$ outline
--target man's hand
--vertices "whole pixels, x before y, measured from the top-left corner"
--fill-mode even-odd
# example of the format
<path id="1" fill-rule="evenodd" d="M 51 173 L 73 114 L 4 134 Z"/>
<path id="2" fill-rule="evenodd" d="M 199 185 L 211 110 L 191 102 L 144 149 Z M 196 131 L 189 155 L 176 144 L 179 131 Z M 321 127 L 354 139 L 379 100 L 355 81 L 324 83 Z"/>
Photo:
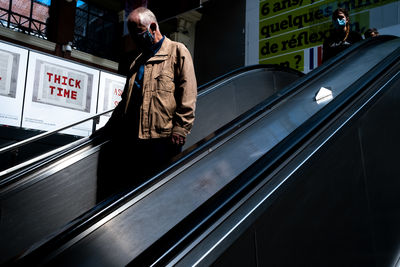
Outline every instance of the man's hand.
<path id="1" fill-rule="evenodd" d="M 172 142 L 173 144 L 183 146 L 185 143 L 186 139 L 187 138 L 176 133 L 173 133 L 172 136 Z"/>

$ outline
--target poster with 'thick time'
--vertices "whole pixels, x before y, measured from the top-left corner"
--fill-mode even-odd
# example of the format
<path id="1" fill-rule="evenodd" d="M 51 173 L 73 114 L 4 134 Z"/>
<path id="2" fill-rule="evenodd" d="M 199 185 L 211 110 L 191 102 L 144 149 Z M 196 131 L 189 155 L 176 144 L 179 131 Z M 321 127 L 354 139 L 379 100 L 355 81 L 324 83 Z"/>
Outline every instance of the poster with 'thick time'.
<path id="1" fill-rule="evenodd" d="M 22 127 L 44 130 L 51 130 L 72 123 L 76 122 L 96 113 L 96 108 L 98 88 L 99 71 L 82 65 L 48 56 L 38 53 L 30 52 L 28 65 L 27 84 L 26 88 L 24 112 Z M 92 130 L 93 125 L 91 121 L 77 126 L 65 132 L 66 133 L 84 136 L 90 135 Z"/>

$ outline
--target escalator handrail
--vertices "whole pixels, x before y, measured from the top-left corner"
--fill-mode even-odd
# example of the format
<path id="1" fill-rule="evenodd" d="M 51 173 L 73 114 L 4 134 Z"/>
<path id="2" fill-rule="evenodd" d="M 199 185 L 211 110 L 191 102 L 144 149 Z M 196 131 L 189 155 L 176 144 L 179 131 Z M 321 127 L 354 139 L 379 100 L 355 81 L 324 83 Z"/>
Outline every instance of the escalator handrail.
<path id="1" fill-rule="evenodd" d="M 279 71 L 291 73 L 295 74 L 299 76 L 304 76 L 305 74 L 304 73 L 294 69 L 286 67 L 276 64 L 254 64 L 256 65 L 251 65 L 242 67 L 229 72 L 210 81 L 198 87 L 198 89 L 199 95 L 209 93 L 210 89 L 214 89 L 215 86 L 226 82 L 226 80 L 230 80 L 238 75 L 242 75 L 243 73 L 255 70 L 265 69 L 266 70 Z"/>
<path id="2" fill-rule="evenodd" d="M 0 192 L 3 187 L 7 184 L 15 178 L 10 174 L 15 174 L 16 176 L 20 176 L 31 171 L 33 168 L 37 168 L 44 165 L 53 159 L 66 154 L 73 150 L 84 146 L 88 144 L 89 142 L 88 138 L 83 138 L 85 139 L 80 139 L 73 142 L 52 150 L 48 152 L 42 154 L 31 159 L 29 159 L 19 164 L 4 170 L 0 170 Z"/>
<path id="3" fill-rule="evenodd" d="M 32 246 L 30 250 L 23 254 L 20 259 L 35 257 L 39 255 L 43 256 L 57 248 L 67 240 L 70 240 L 72 236 L 76 236 L 76 233 L 80 232 L 84 229 L 86 229 L 100 218 L 102 218 L 107 214 L 111 213 L 115 208 L 130 200 L 136 190 L 135 188 L 133 191 L 120 195 L 101 203 L 97 206 L 73 221 L 57 234 Z M 272 99 L 268 99 L 250 111 L 245 114 L 237 121 L 226 126 L 230 129 L 236 127 L 232 124 L 243 124 L 256 116 L 262 111 L 267 109 L 286 97 L 289 96 L 299 88 L 305 85 L 311 80 L 332 67 L 341 60 L 356 51 L 361 47 L 370 45 L 376 42 L 383 42 L 397 38 L 394 36 L 381 36 L 375 38 L 359 42 L 343 52 L 336 57 L 329 60 L 324 64 L 307 75 L 295 82 L 281 93 L 277 93 Z M 156 176 L 161 176 L 177 165 L 186 160 L 195 153 L 200 153 L 196 148 L 196 151 L 187 155 L 179 160 L 168 168 Z M 221 135 L 227 135 L 230 130 L 224 130 Z M 213 140 L 223 138 L 220 136 L 216 136 Z M 210 142 L 206 143 L 210 146 Z"/>
<path id="4" fill-rule="evenodd" d="M 21 147 L 32 143 L 52 135 L 68 129 L 80 124 L 97 118 L 113 111 L 115 109 L 111 109 L 106 111 L 105 111 L 85 118 L 76 122 L 61 126 L 51 131 L 44 132 L 16 143 L 15 143 L 3 148 L 0 148 L 0 154 L 15 150 Z"/>

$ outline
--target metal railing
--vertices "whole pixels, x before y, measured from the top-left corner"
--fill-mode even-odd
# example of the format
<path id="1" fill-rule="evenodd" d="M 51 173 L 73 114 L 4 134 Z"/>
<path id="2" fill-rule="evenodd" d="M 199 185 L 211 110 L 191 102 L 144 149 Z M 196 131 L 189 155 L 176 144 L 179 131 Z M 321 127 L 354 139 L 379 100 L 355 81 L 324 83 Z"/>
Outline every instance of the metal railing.
<path id="1" fill-rule="evenodd" d="M 0 8 L 0 24 L 4 27 L 9 28 L 13 30 L 35 36 L 43 39 L 47 39 L 47 23 L 19 14 L 3 8 Z"/>
<path id="2" fill-rule="evenodd" d="M 79 121 L 72 123 L 73 124 L 64 125 L 58 128 L 51 131 L 45 132 L 34 136 L 16 143 L 15 143 L 3 148 L 0 148 L 0 154 L 15 150 L 21 147 L 34 142 L 67 129 L 71 128 L 75 126 L 90 120 L 98 119 L 99 117 L 104 115 L 113 111 L 115 109 L 111 109 L 100 113 L 96 114 Z M 93 128 L 92 133 L 96 130 L 94 129 Z M 96 124 L 98 123 L 97 121 Z"/>

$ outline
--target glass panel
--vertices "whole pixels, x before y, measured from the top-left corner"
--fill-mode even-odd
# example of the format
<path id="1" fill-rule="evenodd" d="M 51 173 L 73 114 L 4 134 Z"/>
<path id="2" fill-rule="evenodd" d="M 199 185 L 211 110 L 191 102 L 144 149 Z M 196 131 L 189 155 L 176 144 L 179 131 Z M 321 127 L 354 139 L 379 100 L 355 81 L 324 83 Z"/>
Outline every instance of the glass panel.
<path id="1" fill-rule="evenodd" d="M 75 34 L 80 36 L 84 36 L 86 35 L 86 31 L 88 19 L 88 14 L 83 10 L 78 9 L 76 10 L 75 23 L 75 31 L 74 29 Z"/>
<path id="2" fill-rule="evenodd" d="M 8 17 L 8 12 L 1 9 L 0 10 L 0 22 L 1 22 L 3 26 L 6 26 L 7 25 Z"/>
<path id="3" fill-rule="evenodd" d="M 80 6 L 77 5 L 75 20 L 75 27 L 74 46 L 79 50 L 102 57 L 115 60 L 117 51 L 111 47 L 115 41 L 116 28 L 118 25 L 118 18 L 117 14 L 101 8 L 93 6 L 92 4 L 87 4 L 82 2 Z"/>
<path id="4" fill-rule="evenodd" d="M 92 15 L 102 16 L 104 15 L 104 11 L 102 9 L 95 7 L 97 6 L 90 5 L 89 9 L 89 13 L 94 14 Z"/>
<path id="5" fill-rule="evenodd" d="M 92 15 L 90 15 L 89 18 L 89 27 L 88 31 L 89 35 L 89 38 L 93 39 L 97 39 L 101 42 L 103 41 L 100 34 L 102 30 L 103 26 L 103 21 L 100 17 Z"/>
<path id="6" fill-rule="evenodd" d="M 80 9 L 85 10 L 87 11 L 88 9 L 88 5 L 85 1 L 79 0 L 78 0 L 76 6 L 76 7 Z"/>
<path id="7" fill-rule="evenodd" d="M 0 0 L 0 8 L 7 9 L 7 10 L 9 9 L 9 5 L 10 1 L 8 0 Z"/>
<path id="8" fill-rule="evenodd" d="M 37 20 L 41 22 L 46 23 L 47 20 L 49 16 L 49 6 L 45 4 L 41 3 L 34 2 L 33 4 L 32 19 Z"/>
<path id="9" fill-rule="evenodd" d="M 26 17 L 28 18 L 30 17 L 31 5 L 31 0 L 13 0 L 12 5 L 12 12 L 13 12 Z"/>
<path id="10" fill-rule="evenodd" d="M 46 24 L 36 21 L 32 21 L 31 24 L 31 29 L 34 34 L 35 35 L 39 37 L 45 38 L 46 36 Z"/>
<path id="11" fill-rule="evenodd" d="M 51 5 L 51 0 L 34 0 L 34 2 L 40 3 L 44 5 L 49 6 Z"/>
<path id="12" fill-rule="evenodd" d="M 28 32 L 29 28 L 29 18 L 24 16 L 22 16 L 18 14 L 11 14 L 10 19 L 10 23 L 13 24 L 13 27 L 19 28 L 24 32 Z"/>

